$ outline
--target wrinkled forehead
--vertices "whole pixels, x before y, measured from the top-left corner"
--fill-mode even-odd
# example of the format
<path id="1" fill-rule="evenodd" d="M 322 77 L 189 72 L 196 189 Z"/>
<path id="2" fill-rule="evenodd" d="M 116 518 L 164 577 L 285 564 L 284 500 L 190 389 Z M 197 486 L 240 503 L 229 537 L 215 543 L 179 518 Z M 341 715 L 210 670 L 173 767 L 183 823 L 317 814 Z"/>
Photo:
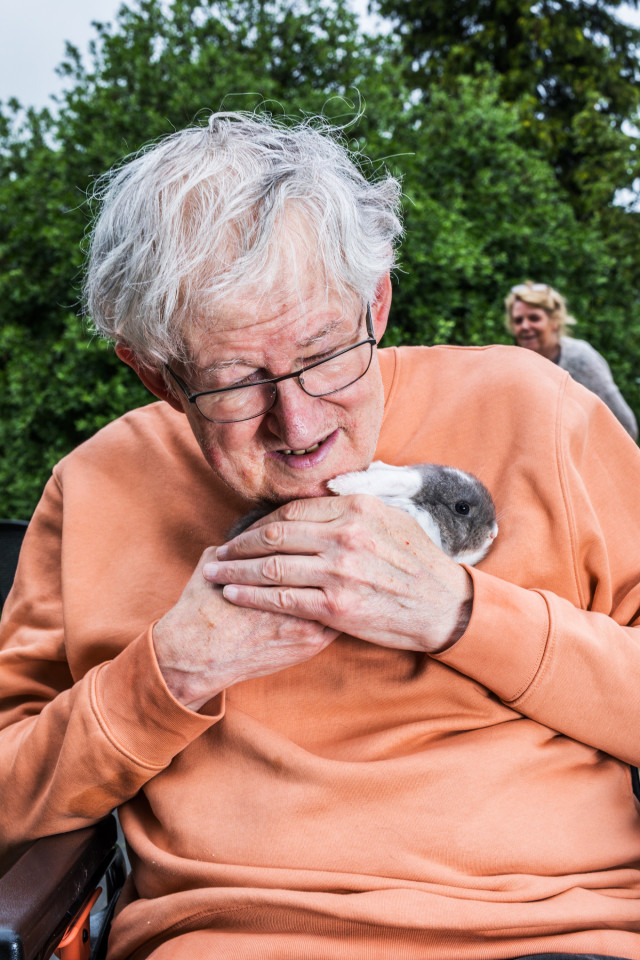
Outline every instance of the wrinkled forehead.
<path id="1" fill-rule="evenodd" d="M 191 278 L 187 298 L 189 308 L 181 325 L 186 356 L 197 363 L 204 340 L 208 345 L 208 350 L 215 349 L 217 343 L 225 347 L 231 337 L 253 348 L 272 340 L 286 329 L 288 337 L 297 339 L 312 337 L 320 331 L 324 322 L 344 318 L 346 322 L 359 312 L 359 296 L 350 288 L 345 286 L 344 280 L 333 275 L 324 261 L 321 246 L 302 211 L 290 207 L 271 232 L 260 261 L 247 261 L 247 275 L 241 275 L 231 290 L 214 296 L 208 292 L 214 287 L 206 274 Z M 235 270 L 239 254 L 237 238 L 230 238 L 223 255 L 211 264 L 212 273 L 217 273 L 227 265 Z"/>
<path id="2" fill-rule="evenodd" d="M 314 343 L 336 340 L 353 334 L 357 331 L 363 308 L 358 295 L 353 291 L 340 289 L 310 272 L 285 273 L 269 288 L 249 283 L 235 295 L 203 307 L 184 332 L 186 354 L 192 364 L 201 368 L 209 367 L 218 361 L 239 358 L 253 358 L 257 360 L 266 358 L 295 357 Z"/>
<path id="3" fill-rule="evenodd" d="M 313 249 L 296 230 L 275 246 L 268 269 L 262 271 L 258 282 L 248 277 L 239 288 L 223 298 L 207 299 L 205 290 L 195 310 L 191 312 L 183 332 L 187 358 L 198 366 L 207 365 L 221 353 L 227 357 L 235 351 L 241 356 L 272 350 L 287 350 L 295 354 L 297 346 L 320 339 L 333 332 L 340 334 L 341 328 L 350 332 L 356 329 L 363 307 L 360 296 L 354 291 L 344 287 L 328 276 L 323 264 L 317 262 Z"/>

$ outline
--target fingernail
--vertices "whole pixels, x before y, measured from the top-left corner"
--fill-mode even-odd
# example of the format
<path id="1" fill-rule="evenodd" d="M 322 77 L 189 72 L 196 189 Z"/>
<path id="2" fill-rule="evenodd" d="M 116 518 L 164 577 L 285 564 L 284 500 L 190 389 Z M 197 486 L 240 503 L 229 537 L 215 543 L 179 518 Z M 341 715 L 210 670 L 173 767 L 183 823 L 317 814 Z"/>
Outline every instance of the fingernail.
<path id="1" fill-rule="evenodd" d="M 228 545 L 224 544 L 216 549 L 216 557 L 221 560 L 225 559 L 228 553 Z"/>
<path id="2" fill-rule="evenodd" d="M 206 563 L 203 568 L 203 574 L 206 579 L 214 579 L 217 575 L 219 567 L 218 563 Z"/>
<path id="3" fill-rule="evenodd" d="M 231 585 L 226 585 L 223 589 L 223 596 L 227 599 L 232 602 L 236 600 L 238 596 L 238 587 Z"/>

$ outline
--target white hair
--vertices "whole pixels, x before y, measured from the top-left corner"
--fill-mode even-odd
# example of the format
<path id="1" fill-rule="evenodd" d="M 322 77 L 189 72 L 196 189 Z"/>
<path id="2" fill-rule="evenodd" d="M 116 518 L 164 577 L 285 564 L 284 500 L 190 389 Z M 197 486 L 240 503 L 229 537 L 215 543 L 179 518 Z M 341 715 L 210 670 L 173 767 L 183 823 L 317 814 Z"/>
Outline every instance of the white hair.
<path id="1" fill-rule="evenodd" d="M 353 155 L 337 140 L 336 131 L 317 119 L 292 126 L 268 117 L 237 113 L 212 113 L 207 125 L 185 129 L 151 145 L 100 179 L 95 190 L 103 205 L 92 233 L 84 301 L 96 331 L 107 338 L 124 341 L 146 365 L 156 366 L 185 355 L 185 333 L 200 321 L 212 322 L 216 305 L 256 288 L 268 291 L 276 282 L 281 249 L 297 249 L 296 266 L 302 263 L 323 274 L 326 288 L 374 302 L 377 283 L 394 266 L 394 246 L 402 231 L 399 217 L 400 183 L 386 172 L 373 182 L 364 177 Z"/>

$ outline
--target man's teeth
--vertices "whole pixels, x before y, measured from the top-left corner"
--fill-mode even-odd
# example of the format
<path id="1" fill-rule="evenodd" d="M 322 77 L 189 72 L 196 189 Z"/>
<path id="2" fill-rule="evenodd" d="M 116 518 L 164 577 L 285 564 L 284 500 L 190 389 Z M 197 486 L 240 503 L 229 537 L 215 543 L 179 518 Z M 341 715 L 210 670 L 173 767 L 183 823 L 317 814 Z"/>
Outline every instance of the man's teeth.
<path id="1" fill-rule="evenodd" d="M 285 455 L 300 455 L 307 454 L 313 452 L 318 449 L 323 441 L 320 441 L 308 448 L 304 449 L 295 450 L 287 449 L 281 451 Z"/>

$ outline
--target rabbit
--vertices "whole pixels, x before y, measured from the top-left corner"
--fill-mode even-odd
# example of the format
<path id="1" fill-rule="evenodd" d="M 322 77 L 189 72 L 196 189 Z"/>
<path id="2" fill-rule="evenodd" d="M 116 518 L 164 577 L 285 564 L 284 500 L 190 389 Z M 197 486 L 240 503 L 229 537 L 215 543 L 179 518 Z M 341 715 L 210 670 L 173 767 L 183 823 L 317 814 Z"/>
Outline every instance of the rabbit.
<path id="1" fill-rule="evenodd" d="M 339 495 L 370 493 L 387 504 L 404 510 L 414 517 L 433 542 L 456 562 L 474 565 L 484 558 L 497 536 L 498 530 L 494 505 L 489 491 L 476 477 L 454 467 L 428 463 L 405 466 L 396 466 L 375 460 L 367 470 L 342 474 L 329 481 L 327 485 L 330 491 Z M 276 509 L 277 503 L 263 502 L 239 519 L 229 530 L 228 540 L 238 535 L 259 519 Z"/>

